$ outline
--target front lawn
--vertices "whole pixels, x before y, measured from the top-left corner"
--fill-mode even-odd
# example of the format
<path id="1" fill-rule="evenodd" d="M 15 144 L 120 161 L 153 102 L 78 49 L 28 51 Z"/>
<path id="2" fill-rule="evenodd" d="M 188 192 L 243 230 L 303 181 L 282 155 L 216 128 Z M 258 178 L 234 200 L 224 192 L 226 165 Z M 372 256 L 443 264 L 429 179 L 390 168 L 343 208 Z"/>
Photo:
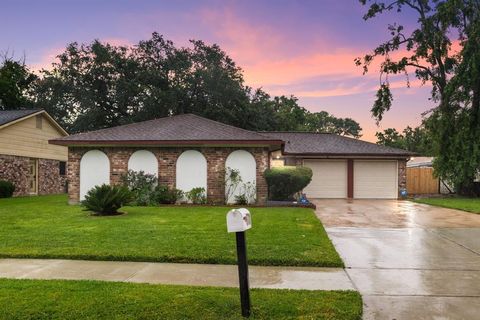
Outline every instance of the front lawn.
<path id="1" fill-rule="evenodd" d="M 235 236 L 226 232 L 226 213 L 231 208 L 219 207 L 126 207 L 121 210 L 128 213 L 122 216 L 104 217 L 93 217 L 79 206 L 68 206 L 66 196 L 50 196 L 0 199 L 0 257 L 23 258 L 54 258 L 100 260 L 153 261 L 164 262 L 236 264 Z M 343 263 L 327 236 L 320 222 L 315 216 L 313 210 L 300 208 L 251 208 L 253 228 L 247 232 L 248 257 L 251 264 L 262 265 L 317 266 L 334 267 L 342 267 Z"/>
<path id="2" fill-rule="evenodd" d="M 88 281 L 14 280 L 0 279 L 0 319 L 7 319 L 207 319 L 243 319 L 240 315 L 240 303 L 238 288 L 194 287 L 139 284 Z M 314 291 L 251 289 L 252 313 L 251 319 L 291 319 L 295 318 L 308 319 L 361 319 L 362 309 L 362 301 L 359 293 L 352 291 Z"/>
<path id="3" fill-rule="evenodd" d="M 480 198 L 463 198 L 451 197 L 449 198 L 422 198 L 416 199 L 413 201 L 420 203 L 443 207 L 448 208 L 457 209 L 474 213 L 480 214 Z"/>

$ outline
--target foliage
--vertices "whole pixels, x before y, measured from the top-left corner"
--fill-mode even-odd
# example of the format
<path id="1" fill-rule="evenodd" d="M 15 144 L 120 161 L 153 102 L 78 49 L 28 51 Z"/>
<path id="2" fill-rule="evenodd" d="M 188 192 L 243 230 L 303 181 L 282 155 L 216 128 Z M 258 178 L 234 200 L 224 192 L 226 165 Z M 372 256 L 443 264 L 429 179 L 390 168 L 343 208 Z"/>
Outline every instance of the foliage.
<path id="1" fill-rule="evenodd" d="M 256 184 L 250 181 L 244 182 L 242 178 L 238 169 L 233 169 L 228 166 L 226 170 L 225 181 L 225 204 L 232 203 L 243 205 L 255 203 L 256 199 Z"/>
<path id="2" fill-rule="evenodd" d="M 143 319 L 160 320 L 192 319 L 215 320 L 221 319 L 240 320 L 246 319 L 241 316 L 237 288 L 230 288 L 147 284 L 95 281 L 0 279 L 0 292 L 1 300 L 0 317 L 4 319 L 70 320 L 89 319 Z M 335 291 L 264 289 L 251 289 L 251 297 L 255 304 L 252 308 L 252 319 L 258 320 L 275 319 L 318 319 L 341 320 L 360 320 L 362 313 L 362 299 L 359 293 L 351 290 Z M 58 303 L 52 303 L 52 296 L 56 299 Z"/>
<path id="3" fill-rule="evenodd" d="M 154 198 L 156 203 L 163 204 L 174 204 L 178 201 L 182 199 L 184 193 L 180 190 L 175 188 L 171 188 L 165 185 L 159 185 L 155 187 L 154 192 Z"/>
<path id="4" fill-rule="evenodd" d="M 15 188 L 14 184 L 8 181 L 4 180 L 0 180 L 0 198 L 7 198 L 12 197 L 13 194 L 15 190 Z"/>
<path id="5" fill-rule="evenodd" d="M 157 184 L 158 180 L 155 176 L 151 174 L 147 174 L 143 171 L 138 171 L 128 170 L 127 173 L 122 175 L 121 178 L 122 183 L 133 193 L 133 203 L 136 205 L 144 206 L 157 204 L 156 200 L 156 196 L 155 188 Z"/>
<path id="6" fill-rule="evenodd" d="M 240 195 L 235 195 L 235 204 L 238 205 L 247 205 L 248 203 L 248 202 L 247 198 L 245 194 L 238 194 Z"/>
<path id="7" fill-rule="evenodd" d="M 248 181 L 250 182 L 243 183 L 242 181 L 238 194 L 234 196 L 235 202 L 235 204 L 242 205 L 252 204 L 256 202 L 256 184 L 253 182 Z"/>
<path id="8" fill-rule="evenodd" d="M 478 214 L 480 214 L 480 199 L 476 198 L 447 197 L 449 198 L 424 198 L 414 199 L 415 202 L 427 204 L 436 206 L 461 210 Z"/>
<path id="9" fill-rule="evenodd" d="M 0 61 L 0 110 L 12 110 L 25 108 L 31 106 L 32 102 L 29 95 L 30 94 L 36 80 L 37 80 L 37 76 L 30 72 L 30 71 L 23 61 L 19 60 L 17 61 L 5 54 L 1 63 Z"/>
<path id="10" fill-rule="evenodd" d="M 410 151 L 415 152 L 423 156 L 434 156 L 435 154 L 432 142 L 432 134 L 423 126 L 421 126 L 414 128 L 407 126 L 402 133 L 393 128 L 386 129 L 382 132 L 376 132 L 377 144 L 378 144 Z"/>
<path id="11" fill-rule="evenodd" d="M 271 200 L 291 200 L 295 194 L 299 192 L 308 185 L 311 181 L 313 174 L 311 168 L 305 167 L 285 166 L 287 167 L 277 167 L 268 169 L 264 172 L 264 176 L 267 182 L 269 190 L 269 196 Z"/>
<path id="12" fill-rule="evenodd" d="M 236 264 L 235 236 L 226 232 L 225 223 L 226 208 L 210 206 L 125 207 L 128 214 L 112 219 L 93 219 L 84 213 L 80 206 L 68 205 L 66 194 L 52 196 L 26 197 L 0 199 L 0 257 L 5 258 L 59 258 L 63 259 L 167 262 L 180 263 Z M 320 221 L 311 209 L 254 207 L 250 208 L 254 221 L 254 226 L 249 232 L 249 263 L 253 265 L 268 265 L 342 267 L 343 263 L 331 243 Z"/>
<path id="13" fill-rule="evenodd" d="M 197 187 L 185 193 L 186 200 L 193 204 L 206 204 L 207 202 L 206 192 L 205 188 L 201 187 Z"/>
<path id="14" fill-rule="evenodd" d="M 437 156 L 434 161 L 435 174 L 441 178 L 454 184 L 458 191 L 472 193 L 474 186 L 473 182 L 480 168 L 480 93 L 480 2 L 475 0 L 437 0 L 433 1 L 417 0 L 375 1 L 359 0 L 363 4 L 371 3 L 364 19 L 369 19 L 391 11 L 414 13 L 417 19 L 417 25 L 407 30 L 404 26 L 396 23 L 390 24 L 388 28 L 391 38 L 374 49 L 372 53 L 356 59 L 356 65 L 362 65 L 366 73 L 375 58 L 382 57 L 380 68 L 381 77 L 380 86 L 372 112 L 379 122 L 384 112 L 390 110 L 392 99 L 389 83 L 389 75 L 406 74 L 413 71 L 417 79 L 424 83 L 430 83 L 432 87 L 431 98 L 437 105 L 430 113 L 426 127 L 432 134 L 432 144 Z M 394 58 L 393 53 L 399 53 L 398 58 Z"/>
<path id="15" fill-rule="evenodd" d="M 233 198 L 239 186 L 242 182 L 242 178 L 238 169 L 233 169 L 229 167 L 226 168 L 225 179 L 225 203 L 226 203 L 230 202 L 228 201 Z"/>
<path id="16" fill-rule="evenodd" d="M 96 186 L 87 192 L 85 199 L 82 203 L 86 208 L 88 210 L 92 211 L 98 215 L 113 215 L 118 214 L 118 210 L 129 203 L 133 200 L 133 194 L 127 187 L 118 185 L 112 186 L 104 184 L 100 186 Z"/>
<path id="17" fill-rule="evenodd" d="M 333 132 L 359 138 L 361 129 L 358 123 L 348 118 L 337 118 L 325 112 L 313 113 L 298 105 L 298 99 L 292 96 L 272 97 L 260 89 L 254 91 L 244 83 L 242 71 L 228 55 L 217 45 L 207 45 L 201 41 L 192 40 L 189 47 L 177 47 L 157 33 L 153 33 L 150 39 L 141 41 L 135 46 L 116 46 L 96 40 L 89 44 L 70 43 L 52 66 L 52 70 L 44 70 L 35 87 L 35 98 L 38 105 L 44 108 L 70 132 L 80 132 L 93 130 L 172 115 L 191 113 L 246 129 L 259 131 L 290 130 L 325 132 Z"/>

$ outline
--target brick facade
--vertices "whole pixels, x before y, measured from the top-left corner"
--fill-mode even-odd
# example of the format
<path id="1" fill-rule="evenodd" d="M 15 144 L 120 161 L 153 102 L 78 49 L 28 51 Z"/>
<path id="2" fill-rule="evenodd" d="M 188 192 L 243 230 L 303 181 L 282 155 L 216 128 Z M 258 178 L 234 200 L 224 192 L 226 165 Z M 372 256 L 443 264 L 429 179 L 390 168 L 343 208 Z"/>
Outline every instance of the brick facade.
<path id="1" fill-rule="evenodd" d="M 6 155 L 0 155 L 0 179 L 12 182 L 15 186 L 14 196 L 29 195 L 29 185 L 28 181 L 29 173 L 29 164 L 30 158 L 26 157 Z M 46 159 L 38 159 L 38 170 L 37 174 L 38 184 L 38 194 L 40 195 L 65 193 L 66 176 L 60 176 L 59 161 Z"/>
<path id="2" fill-rule="evenodd" d="M 38 159 L 38 195 L 56 194 L 65 193 L 66 191 L 66 176 L 60 175 L 60 161 L 56 160 L 44 159 Z"/>
<path id="3" fill-rule="evenodd" d="M 399 193 L 403 190 L 406 190 L 407 180 L 407 167 L 406 165 L 407 161 L 405 160 L 398 160 L 398 198 L 401 198 L 401 194 Z"/>
<path id="4" fill-rule="evenodd" d="M 225 187 L 224 182 L 225 162 L 229 154 L 234 151 L 241 149 L 250 152 L 254 157 L 257 165 L 256 169 L 257 203 L 261 204 L 265 203 L 267 196 L 267 185 L 262 173 L 269 167 L 269 153 L 267 148 L 256 147 L 246 148 L 214 147 L 201 147 L 203 148 L 187 147 L 138 148 L 124 147 L 110 147 L 98 148 L 70 147 L 68 161 L 69 203 L 78 203 L 79 199 L 80 185 L 80 161 L 83 154 L 92 149 L 100 150 L 106 154 L 110 161 L 110 181 L 113 185 L 119 183 L 121 175 L 127 172 L 128 168 L 128 161 L 130 157 L 135 151 L 142 150 L 147 150 L 152 152 L 156 156 L 158 163 L 159 183 L 173 187 L 176 185 L 176 162 L 181 153 L 187 150 L 196 150 L 202 153 L 205 157 L 207 161 L 207 199 L 209 203 L 216 204 L 220 204 L 224 203 L 225 197 Z"/>

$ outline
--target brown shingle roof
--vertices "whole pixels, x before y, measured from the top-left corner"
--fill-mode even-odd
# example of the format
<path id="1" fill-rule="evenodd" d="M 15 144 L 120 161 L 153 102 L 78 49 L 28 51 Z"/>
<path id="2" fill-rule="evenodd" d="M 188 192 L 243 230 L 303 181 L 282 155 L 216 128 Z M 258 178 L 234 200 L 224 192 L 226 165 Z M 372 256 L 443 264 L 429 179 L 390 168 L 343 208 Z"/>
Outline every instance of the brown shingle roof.
<path id="1" fill-rule="evenodd" d="M 161 144 L 197 144 L 216 143 L 261 144 L 265 145 L 276 144 L 280 145 L 282 141 L 256 132 L 246 130 L 228 125 L 191 114 L 184 114 L 175 116 L 135 123 L 89 132 L 77 134 L 54 140 L 50 140 L 50 143 L 64 145 L 106 145 L 113 144 L 117 145 L 122 144 L 146 144 L 150 145 Z"/>
<path id="2" fill-rule="evenodd" d="M 323 133 L 291 132 L 261 132 L 264 134 L 276 139 L 280 139 L 285 142 L 284 149 L 284 154 L 299 155 L 314 155 L 337 156 L 345 155 L 358 156 L 396 156 L 407 157 L 415 153 L 404 150 L 380 145 L 356 139 L 333 134 Z"/>

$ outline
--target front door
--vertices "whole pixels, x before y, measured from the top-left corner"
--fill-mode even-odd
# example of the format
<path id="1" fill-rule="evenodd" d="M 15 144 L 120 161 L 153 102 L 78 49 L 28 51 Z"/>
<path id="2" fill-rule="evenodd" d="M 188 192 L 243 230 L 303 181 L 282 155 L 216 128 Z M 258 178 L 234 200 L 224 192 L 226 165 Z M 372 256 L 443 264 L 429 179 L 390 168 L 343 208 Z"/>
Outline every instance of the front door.
<path id="1" fill-rule="evenodd" d="M 37 182 L 38 177 L 37 170 L 37 159 L 30 159 L 29 162 L 29 172 L 28 179 L 29 193 L 32 194 L 37 194 L 38 180 Z"/>

